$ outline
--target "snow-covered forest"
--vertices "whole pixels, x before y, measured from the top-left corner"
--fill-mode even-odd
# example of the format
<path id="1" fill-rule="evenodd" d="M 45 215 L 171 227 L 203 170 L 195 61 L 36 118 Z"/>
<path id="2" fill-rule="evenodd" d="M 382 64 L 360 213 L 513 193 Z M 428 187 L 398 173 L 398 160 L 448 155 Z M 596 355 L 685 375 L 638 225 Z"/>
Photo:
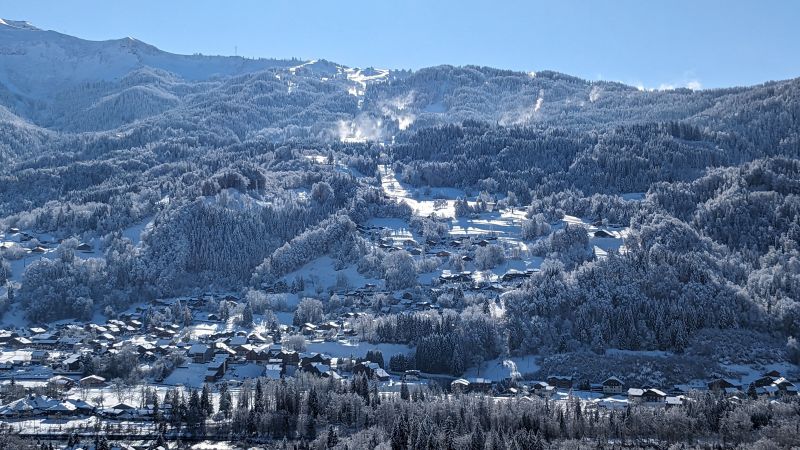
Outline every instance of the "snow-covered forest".
<path id="1" fill-rule="evenodd" d="M 314 343 L 302 337 L 299 328 L 355 314 L 351 329 L 361 342 L 407 349 L 386 354 L 385 366 L 394 374 L 409 371 L 456 377 L 483 371 L 498 361 L 537 357 L 538 370 L 518 377 L 541 378 L 560 372 L 591 383 L 622 374 L 645 385 L 737 376 L 778 364 L 797 375 L 800 347 L 800 78 L 732 89 L 648 91 L 613 82 L 591 82 L 555 72 L 522 73 L 485 67 L 436 66 L 416 71 L 349 68 L 332 62 L 173 55 L 134 39 L 92 42 L 14 22 L 0 22 L 0 307 L 6 329 L 114 320 L 142 306 L 143 321 L 193 324 L 192 312 L 173 307 L 165 316 L 141 305 L 210 293 L 237 297 L 239 304 L 215 300 L 213 312 L 227 332 L 260 323 L 273 341 L 303 352 Z M 366 387 L 329 385 L 306 379 L 239 393 L 245 403 L 225 414 L 226 432 L 295 439 L 315 448 L 358 448 L 390 441 L 391 448 L 538 448 L 603 439 L 622 443 L 649 436 L 670 444 L 705 439 L 746 446 L 765 436 L 786 445 L 799 445 L 786 424 L 798 423 L 797 408 L 759 403 L 721 407 L 718 399 L 697 396 L 685 411 L 586 413 L 578 399 L 553 408 L 544 400 L 498 405 L 485 398 L 453 398 L 434 390 L 381 403 Z M 154 381 L 181 365 L 174 354 L 142 367 L 84 354 L 83 374 Z M 622 358 L 617 370 L 580 363 L 621 353 L 647 358 L 648 372 Z M 748 435 L 737 428 L 744 417 L 768 431 Z M 680 373 L 668 372 L 669 361 L 693 367 Z M 266 403 L 268 412 L 254 415 L 251 401 Z"/>

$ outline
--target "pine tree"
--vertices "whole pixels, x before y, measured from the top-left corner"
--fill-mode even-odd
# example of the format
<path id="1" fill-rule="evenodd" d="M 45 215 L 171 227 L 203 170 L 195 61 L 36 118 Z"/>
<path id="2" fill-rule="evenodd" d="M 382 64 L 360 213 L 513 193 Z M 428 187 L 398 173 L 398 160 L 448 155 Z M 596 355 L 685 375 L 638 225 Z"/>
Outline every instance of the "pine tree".
<path id="1" fill-rule="evenodd" d="M 405 450 L 408 446 L 409 433 L 408 422 L 408 418 L 405 416 L 401 416 L 395 424 L 392 431 L 390 442 L 392 450 Z"/>
<path id="2" fill-rule="evenodd" d="M 329 425 L 327 437 L 326 442 L 327 440 L 327 448 L 332 449 L 330 448 L 334 448 L 337 445 L 338 441 L 338 436 L 335 429 L 332 425 Z"/>
<path id="3" fill-rule="evenodd" d="M 204 383 L 201 396 L 200 403 L 201 408 L 204 413 L 206 417 L 213 415 L 213 404 L 211 401 L 211 394 L 210 389 L 208 385 Z"/>
<path id="4" fill-rule="evenodd" d="M 220 397 L 219 404 L 219 410 L 227 420 L 231 416 L 232 408 L 232 400 L 231 395 L 228 389 L 227 383 L 221 383 L 219 395 Z"/>

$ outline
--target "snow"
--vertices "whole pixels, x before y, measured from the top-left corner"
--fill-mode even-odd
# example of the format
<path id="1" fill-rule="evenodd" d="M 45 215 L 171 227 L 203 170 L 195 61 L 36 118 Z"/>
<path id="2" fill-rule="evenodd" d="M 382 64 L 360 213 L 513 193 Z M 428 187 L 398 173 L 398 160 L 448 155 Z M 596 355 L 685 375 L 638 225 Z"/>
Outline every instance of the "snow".
<path id="1" fill-rule="evenodd" d="M 204 383 L 207 370 L 207 364 L 190 363 L 185 366 L 176 368 L 164 381 L 163 384 L 170 385 L 181 385 L 187 387 L 201 388 Z"/>
<path id="2" fill-rule="evenodd" d="M 122 233 L 123 237 L 129 239 L 133 245 L 139 247 L 141 244 L 143 236 L 145 233 L 150 231 L 153 227 L 153 216 L 151 216 L 138 223 L 130 226 L 124 229 Z"/>
<path id="3" fill-rule="evenodd" d="M 522 357 L 498 358 L 487 361 L 476 367 L 471 367 L 465 372 L 464 377 L 469 378 L 473 378 L 480 377 L 489 379 L 493 381 L 501 381 L 507 378 L 511 378 L 511 375 L 515 368 L 518 373 L 522 376 L 535 373 L 539 370 L 539 366 L 537 362 L 539 356 L 533 355 L 527 355 Z"/>
<path id="4" fill-rule="evenodd" d="M 265 371 L 265 364 L 249 363 L 247 364 L 232 364 L 228 366 L 228 371 L 226 372 L 225 379 L 244 380 L 246 379 L 257 378 L 263 375 Z"/>
<path id="5" fill-rule="evenodd" d="M 386 69 L 369 69 L 347 68 L 345 70 L 348 80 L 352 81 L 355 85 L 350 91 L 351 95 L 360 96 L 364 96 L 366 88 L 369 83 L 379 82 L 387 80 L 389 75 L 390 71 Z"/>
<path id="6" fill-rule="evenodd" d="M 396 354 L 408 354 L 413 352 L 413 348 L 402 344 L 379 343 L 375 344 L 359 341 L 346 341 L 327 342 L 312 342 L 307 345 L 307 351 L 327 354 L 333 357 L 365 357 L 368 350 L 381 350 L 385 361 L 388 364 L 389 359 Z"/>
<path id="7" fill-rule="evenodd" d="M 4 48 L 4 57 L 0 59 L 0 81 L 13 92 L 44 100 L 56 98 L 54 94 L 65 86 L 119 79 L 134 70 L 145 67 L 155 68 L 171 72 L 187 80 L 206 80 L 220 76 L 229 76 L 279 67 L 286 67 L 293 63 L 286 61 L 233 57 L 171 54 L 132 38 L 101 41 L 89 41 L 52 31 L 44 31 L 24 22 L 4 20 L 0 27 L 0 39 Z"/>
<path id="8" fill-rule="evenodd" d="M 283 277 L 287 282 L 291 282 L 302 277 L 305 281 L 305 287 L 307 292 L 314 292 L 317 287 L 320 287 L 326 291 L 332 288 L 336 288 L 337 278 L 342 273 L 347 279 L 349 287 L 362 287 L 368 283 L 375 284 L 381 284 L 381 280 L 374 279 L 365 277 L 358 272 L 355 265 L 349 265 L 339 271 L 334 268 L 334 260 L 329 256 L 323 256 L 308 263 Z"/>
<path id="9" fill-rule="evenodd" d="M 417 192 L 412 192 L 412 188 L 406 186 L 397 179 L 393 170 L 388 165 L 380 165 L 379 170 L 381 177 L 382 188 L 386 195 L 396 200 L 406 202 L 418 216 L 429 216 L 434 213 L 440 217 L 455 218 L 455 213 L 454 204 L 456 198 L 464 196 L 462 191 L 454 189 L 441 189 L 434 191 L 439 195 L 446 200 L 446 206 L 442 208 L 436 208 L 434 205 L 434 199 L 427 196 L 430 200 L 421 200 L 424 196 Z"/>
<path id="10" fill-rule="evenodd" d="M 787 362 L 783 362 L 757 366 L 738 364 L 721 364 L 722 367 L 729 371 L 738 375 L 738 377 L 733 377 L 733 379 L 738 381 L 740 384 L 745 385 L 761 377 L 764 373 L 775 370 L 785 376 L 798 373 L 799 366 Z"/>
<path id="11" fill-rule="evenodd" d="M 555 393 L 554 400 L 559 401 L 563 401 L 567 400 L 571 397 L 577 398 L 586 401 L 598 400 L 604 396 L 602 393 L 585 391 L 572 390 L 568 392 L 564 391 L 559 391 Z"/>

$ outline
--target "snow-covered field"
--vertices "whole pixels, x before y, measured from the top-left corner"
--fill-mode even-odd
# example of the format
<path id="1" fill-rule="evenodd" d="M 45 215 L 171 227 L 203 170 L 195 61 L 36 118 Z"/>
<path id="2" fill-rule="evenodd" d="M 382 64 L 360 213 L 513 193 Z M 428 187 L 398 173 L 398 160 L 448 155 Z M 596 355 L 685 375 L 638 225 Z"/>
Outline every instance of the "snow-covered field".
<path id="1" fill-rule="evenodd" d="M 427 217 L 435 213 L 438 217 L 455 218 L 455 213 L 454 204 L 456 199 L 460 197 L 465 197 L 464 192 L 453 189 L 443 189 L 431 190 L 432 194 L 424 195 L 413 188 L 402 183 L 397 179 L 393 170 L 388 165 L 380 165 L 379 170 L 383 190 L 390 197 L 399 201 L 403 201 L 409 205 L 416 215 Z M 433 192 L 439 198 L 444 200 L 444 207 L 437 208 Z"/>
<path id="2" fill-rule="evenodd" d="M 352 341 L 318 342 L 312 342 L 307 345 L 307 351 L 312 352 L 324 353 L 334 357 L 364 357 L 369 350 L 380 350 L 383 354 L 386 364 L 394 354 L 407 354 L 413 352 L 413 347 L 400 344 L 383 343 L 375 344 L 354 340 Z"/>
<path id="3" fill-rule="evenodd" d="M 301 278 L 305 280 L 306 293 L 313 293 L 318 289 L 326 292 L 337 287 L 337 282 L 339 279 L 346 280 L 346 288 L 358 288 L 370 283 L 378 285 L 383 283 L 379 280 L 365 277 L 359 273 L 354 265 L 350 265 L 340 270 L 336 270 L 334 260 L 329 256 L 323 256 L 308 263 L 283 277 L 283 279 L 290 283 L 296 279 Z"/>

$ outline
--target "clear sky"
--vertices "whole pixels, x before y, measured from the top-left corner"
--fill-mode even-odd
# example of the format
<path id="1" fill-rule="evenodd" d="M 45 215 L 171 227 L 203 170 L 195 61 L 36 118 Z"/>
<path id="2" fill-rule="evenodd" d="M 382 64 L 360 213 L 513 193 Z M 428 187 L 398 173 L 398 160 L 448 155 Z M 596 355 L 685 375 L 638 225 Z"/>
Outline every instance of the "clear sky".
<path id="1" fill-rule="evenodd" d="M 308 1 L 230 0 L 224 1 L 190 0 L 0 0 L 0 18 L 29 21 L 40 28 L 50 29 L 88 39 L 99 40 L 131 36 L 171 52 L 276 57 L 323 58 L 351 66 L 412 69 L 441 64 L 473 64 L 528 71 L 551 69 L 588 79 L 612 80 L 652 88 L 671 86 L 720 87 L 751 84 L 800 76 L 800 0 L 676 0 L 512 1 L 434 0 Z"/>

